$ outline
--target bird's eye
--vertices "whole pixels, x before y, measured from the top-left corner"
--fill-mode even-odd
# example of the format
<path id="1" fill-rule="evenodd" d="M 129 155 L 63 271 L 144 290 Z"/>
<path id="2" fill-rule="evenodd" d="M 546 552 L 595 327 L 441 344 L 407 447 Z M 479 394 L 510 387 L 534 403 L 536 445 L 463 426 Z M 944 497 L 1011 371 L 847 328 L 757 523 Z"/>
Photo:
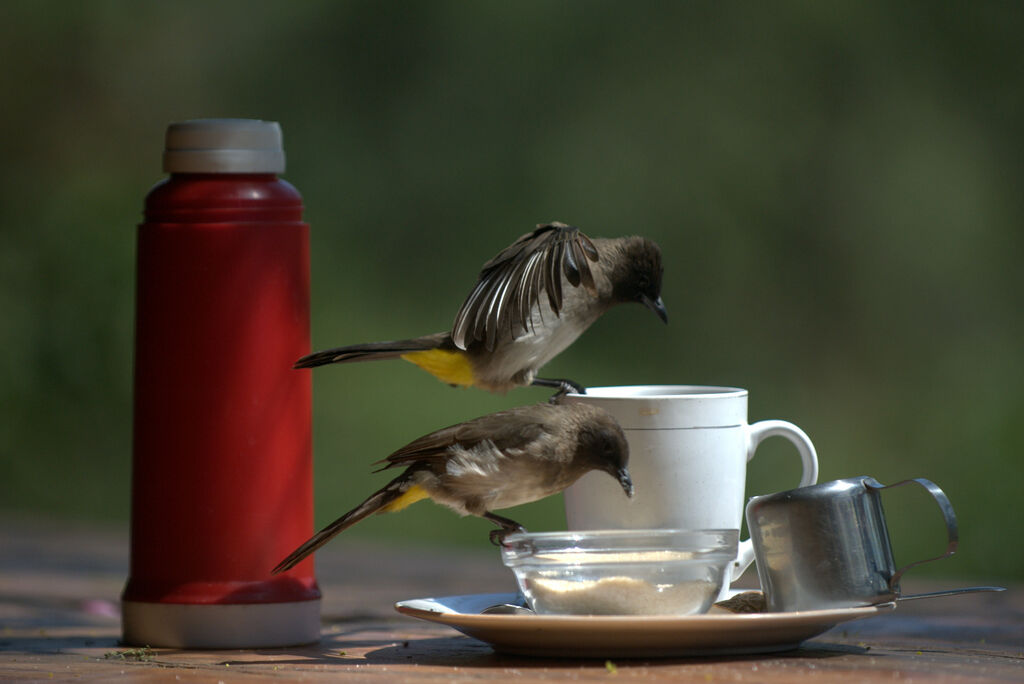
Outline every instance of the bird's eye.
<path id="1" fill-rule="evenodd" d="M 616 439 L 610 435 L 605 434 L 603 441 L 603 451 L 608 459 L 614 461 L 618 460 L 620 451 L 618 443 Z"/>

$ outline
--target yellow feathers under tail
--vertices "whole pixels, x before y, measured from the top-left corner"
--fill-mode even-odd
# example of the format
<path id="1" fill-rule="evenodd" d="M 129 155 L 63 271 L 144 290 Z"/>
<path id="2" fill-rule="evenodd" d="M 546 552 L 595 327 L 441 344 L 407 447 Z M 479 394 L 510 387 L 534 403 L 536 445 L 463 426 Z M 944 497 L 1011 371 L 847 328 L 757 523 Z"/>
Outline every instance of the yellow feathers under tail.
<path id="1" fill-rule="evenodd" d="M 396 512 L 401 510 L 416 502 L 429 497 L 428 492 L 422 487 L 418 485 L 412 485 L 411 487 L 393 500 L 384 505 L 377 511 L 378 513 L 391 512 Z"/>
<path id="2" fill-rule="evenodd" d="M 475 384 L 475 380 L 471 363 L 465 352 L 438 349 L 410 352 L 401 355 L 401 358 L 414 364 L 446 383 L 459 386 L 471 386 Z"/>

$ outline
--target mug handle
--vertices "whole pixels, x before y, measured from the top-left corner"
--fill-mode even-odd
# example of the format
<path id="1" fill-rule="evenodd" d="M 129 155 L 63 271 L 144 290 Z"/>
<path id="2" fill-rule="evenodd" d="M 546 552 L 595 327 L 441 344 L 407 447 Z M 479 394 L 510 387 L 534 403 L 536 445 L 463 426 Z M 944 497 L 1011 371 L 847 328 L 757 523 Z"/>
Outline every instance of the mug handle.
<path id="1" fill-rule="evenodd" d="M 802 487 L 816 484 L 818 476 L 818 462 L 815 447 L 805 432 L 797 426 L 789 422 L 780 420 L 763 420 L 748 426 L 747 451 L 747 461 L 752 460 L 760 443 L 769 437 L 778 436 L 786 438 L 795 446 L 802 461 L 802 474 L 799 486 Z M 744 573 L 754 560 L 755 554 L 752 541 L 748 539 L 740 541 L 738 554 L 732 569 L 732 581 L 736 580 Z"/>

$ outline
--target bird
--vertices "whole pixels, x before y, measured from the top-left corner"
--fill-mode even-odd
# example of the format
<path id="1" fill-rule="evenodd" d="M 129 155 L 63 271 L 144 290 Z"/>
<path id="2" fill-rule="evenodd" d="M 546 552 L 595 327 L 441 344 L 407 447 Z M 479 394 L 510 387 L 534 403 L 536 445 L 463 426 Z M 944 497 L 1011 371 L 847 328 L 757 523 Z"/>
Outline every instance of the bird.
<path id="1" fill-rule="evenodd" d="M 409 339 L 350 345 L 307 354 L 293 364 L 298 370 L 336 363 L 400 358 L 413 363 L 451 386 L 470 386 L 501 394 L 513 388 L 532 385 L 555 388 L 560 392 L 586 392 L 583 386 L 570 380 L 537 377 L 538 370 L 571 344 L 606 311 L 617 304 L 636 302 L 648 308 L 667 324 L 668 316 L 661 295 L 663 268 L 660 247 L 648 238 L 634 236 L 606 239 L 588 237 L 576 227 L 558 222 L 537 225 L 483 265 L 476 283 L 457 312 L 451 330 Z"/>
<path id="2" fill-rule="evenodd" d="M 279 563 L 271 572 L 276 575 L 291 568 L 346 529 L 374 513 L 396 512 L 427 497 L 463 516 L 474 514 L 498 525 L 488 536 L 497 545 L 508 534 L 525 529 L 515 522 L 492 511 L 531 502 L 562 491 L 588 471 L 603 471 L 616 479 L 628 497 L 633 496 L 633 485 L 628 469 L 629 447 L 622 429 L 616 419 L 604 409 L 588 404 L 553 404 L 544 402 L 507 409 L 438 430 L 415 440 L 378 462 L 385 464 L 375 472 L 405 466 L 405 470 L 350 511 L 322 529 Z"/>

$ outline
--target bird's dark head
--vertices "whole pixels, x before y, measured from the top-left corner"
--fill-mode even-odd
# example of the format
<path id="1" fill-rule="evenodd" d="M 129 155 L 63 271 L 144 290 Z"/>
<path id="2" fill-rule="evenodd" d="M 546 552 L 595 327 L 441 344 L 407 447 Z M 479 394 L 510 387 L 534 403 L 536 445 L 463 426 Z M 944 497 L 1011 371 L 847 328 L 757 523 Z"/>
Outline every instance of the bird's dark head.
<path id="1" fill-rule="evenodd" d="M 637 302 L 642 304 L 656 314 L 663 322 L 667 323 L 667 313 L 661 297 L 663 267 L 660 247 L 655 242 L 643 237 L 620 238 L 622 250 L 613 256 L 610 263 L 610 277 L 612 284 L 612 298 L 619 303 Z"/>
<path id="2" fill-rule="evenodd" d="M 608 413 L 598 419 L 591 421 L 581 429 L 578 437 L 576 461 L 592 469 L 608 473 L 620 484 L 627 496 L 633 497 L 633 484 L 628 469 L 629 447 L 621 427 Z"/>

